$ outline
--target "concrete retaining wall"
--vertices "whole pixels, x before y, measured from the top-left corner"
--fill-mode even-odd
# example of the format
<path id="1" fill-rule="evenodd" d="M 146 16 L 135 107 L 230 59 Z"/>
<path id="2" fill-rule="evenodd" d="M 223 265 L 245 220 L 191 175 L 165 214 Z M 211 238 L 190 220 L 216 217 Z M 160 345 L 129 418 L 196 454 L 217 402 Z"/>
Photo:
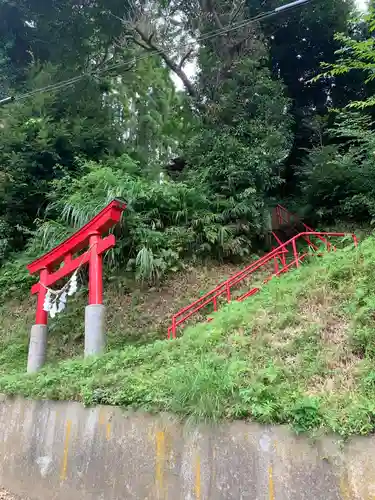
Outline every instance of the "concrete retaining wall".
<path id="1" fill-rule="evenodd" d="M 30 500 L 181 500 L 331 500 L 342 499 L 375 500 L 375 438 L 357 438 L 345 444 L 334 438 L 325 438 L 310 444 L 307 438 L 298 438 L 284 428 L 266 427 L 238 422 L 214 428 L 184 426 L 167 416 L 156 417 L 133 413 L 126 413 L 118 409 L 106 407 L 86 409 L 79 404 L 2 399 L 0 403 L 0 486 Z"/>

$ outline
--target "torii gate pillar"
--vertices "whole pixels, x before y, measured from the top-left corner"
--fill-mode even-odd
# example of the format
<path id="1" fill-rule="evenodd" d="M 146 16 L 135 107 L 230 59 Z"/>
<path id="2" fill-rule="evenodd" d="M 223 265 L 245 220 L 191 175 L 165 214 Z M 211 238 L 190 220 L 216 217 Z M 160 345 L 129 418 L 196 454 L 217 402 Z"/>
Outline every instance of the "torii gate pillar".
<path id="1" fill-rule="evenodd" d="M 103 291 L 102 262 L 104 252 L 115 245 L 115 238 L 113 234 L 103 238 L 104 234 L 120 220 L 122 212 L 126 209 L 125 203 L 120 200 L 113 200 L 88 223 L 65 241 L 43 256 L 27 266 L 30 274 L 39 273 L 39 282 L 31 288 L 31 294 L 38 294 L 36 317 L 36 321 L 31 330 L 27 369 L 29 373 L 38 371 L 43 365 L 45 360 L 47 341 L 47 330 L 48 314 L 44 309 L 44 303 L 48 287 L 72 273 L 84 264 L 89 263 L 89 304 L 85 310 L 85 345 L 84 352 L 85 356 L 103 353 L 105 346 L 105 308 L 103 304 Z M 89 247 L 86 253 L 74 257 L 78 252 L 83 251 L 85 247 Z"/>
<path id="2" fill-rule="evenodd" d="M 105 347 L 105 337 L 104 333 L 105 315 L 105 306 L 103 305 L 102 290 L 103 286 L 102 281 L 102 256 L 96 252 L 97 245 L 101 236 L 97 233 L 90 234 L 89 245 L 94 251 L 91 252 L 89 264 L 89 304 L 85 309 L 85 343 L 84 352 L 85 356 L 96 354 L 103 352 Z"/>
<path id="3" fill-rule="evenodd" d="M 46 353 L 48 325 L 47 327 L 48 313 L 43 309 L 45 297 L 47 291 L 42 285 L 38 294 L 37 303 L 36 323 L 31 328 L 29 347 L 27 369 L 27 373 L 32 373 L 37 371 L 44 365 Z M 48 271 L 45 267 L 40 270 L 40 283 L 46 284 L 48 279 Z"/>

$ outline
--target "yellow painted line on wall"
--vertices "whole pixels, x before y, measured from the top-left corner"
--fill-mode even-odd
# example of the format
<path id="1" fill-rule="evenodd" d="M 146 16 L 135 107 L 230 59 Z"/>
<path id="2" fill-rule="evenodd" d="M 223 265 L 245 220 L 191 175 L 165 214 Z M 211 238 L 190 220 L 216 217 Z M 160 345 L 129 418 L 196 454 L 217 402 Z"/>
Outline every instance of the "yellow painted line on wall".
<path id="1" fill-rule="evenodd" d="M 156 461 L 155 459 L 156 464 L 155 477 L 157 493 L 158 493 L 158 498 L 162 498 L 163 494 L 164 484 L 164 475 L 165 453 L 165 433 L 162 431 L 157 431 L 155 436 L 156 442 Z"/>
<path id="2" fill-rule="evenodd" d="M 99 411 L 99 425 L 104 425 L 105 421 L 105 410 L 102 406 Z"/>
<path id="3" fill-rule="evenodd" d="M 343 500 L 351 500 L 352 496 L 351 490 L 347 475 L 345 472 L 340 478 L 340 492 L 342 496 Z M 374 499 L 375 500 L 375 496 Z"/>
<path id="4" fill-rule="evenodd" d="M 274 486 L 273 475 L 273 471 L 272 466 L 269 466 L 268 472 L 269 478 L 269 500 L 275 500 Z"/>
<path id="5" fill-rule="evenodd" d="M 195 496 L 196 500 L 201 500 L 201 468 L 200 457 L 198 456 L 196 457 L 195 468 Z"/>
<path id="6" fill-rule="evenodd" d="M 61 480 L 65 480 L 67 475 L 68 455 L 69 449 L 69 445 L 71 432 L 71 428 L 72 424 L 71 420 L 67 420 L 66 425 L 65 436 L 64 445 L 63 460 L 60 477 Z"/>
<path id="7" fill-rule="evenodd" d="M 349 500 L 350 498 L 348 484 L 345 476 L 342 476 L 340 479 L 340 492 L 343 498 L 343 500 Z"/>
<path id="8" fill-rule="evenodd" d="M 111 424 L 109 423 L 107 423 L 106 428 L 106 438 L 108 442 L 110 440 L 111 432 Z"/>

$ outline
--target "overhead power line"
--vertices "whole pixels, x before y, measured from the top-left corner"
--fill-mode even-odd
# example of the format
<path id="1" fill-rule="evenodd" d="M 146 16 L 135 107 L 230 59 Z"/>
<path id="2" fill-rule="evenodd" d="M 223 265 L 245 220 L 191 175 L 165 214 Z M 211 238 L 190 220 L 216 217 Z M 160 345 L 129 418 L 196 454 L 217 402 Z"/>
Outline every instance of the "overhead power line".
<path id="1" fill-rule="evenodd" d="M 5 98 L 0 100 L 0 105 L 4 105 L 9 103 L 13 101 L 14 99 L 14 97 L 7 97 Z"/>
<path id="2" fill-rule="evenodd" d="M 155 49 L 141 56 L 135 57 L 127 61 L 114 64 L 96 71 L 87 72 L 68 79 L 41 87 L 19 95 L 9 96 L 0 100 L 0 107 L 14 101 L 19 101 L 33 96 L 40 93 L 49 92 L 60 90 L 70 86 L 79 81 L 89 76 L 98 76 L 105 73 L 131 65 L 141 60 L 160 54 L 160 50 Z M 313 0 L 297 0 L 280 6 L 270 11 L 265 12 L 246 20 L 234 24 L 228 27 L 211 31 L 197 38 L 194 43 L 200 43 L 220 35 L 228 33 L 275 16 L 289 10 L 311 2 Z M 124 24 L 128 24 L 127 21 L 111 13 L 109 14 L 119 20 Z M 191 41 L 181 45 L 181 48 L 191 46 Z"/>

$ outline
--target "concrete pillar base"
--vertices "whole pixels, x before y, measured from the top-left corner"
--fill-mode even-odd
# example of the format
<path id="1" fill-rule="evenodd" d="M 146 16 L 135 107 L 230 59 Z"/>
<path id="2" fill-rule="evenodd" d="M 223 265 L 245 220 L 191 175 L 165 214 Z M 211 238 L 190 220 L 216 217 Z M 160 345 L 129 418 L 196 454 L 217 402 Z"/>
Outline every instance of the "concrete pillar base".
<path id="1" fill-rule="evenodd" d="M 104 331 L 105 317 L 105 305 L 95 304 L 86 306 L 85 311 L 85 342 L 84 353 L 85 357 L 92 355 L 97 355 L 103 353 L 105 348 L 105 335 Z"/>
<path id="2" fill-rule="evenodd" d="M 28 355 L 27 372 L 32 373 L 36 372 L 44 365 L 46 353 L 47 336 L 47 332 L 48 328 L 47 325 L 41 325 L 37 324 L 32 326 L 30 336 L 29 348 Z"/>

